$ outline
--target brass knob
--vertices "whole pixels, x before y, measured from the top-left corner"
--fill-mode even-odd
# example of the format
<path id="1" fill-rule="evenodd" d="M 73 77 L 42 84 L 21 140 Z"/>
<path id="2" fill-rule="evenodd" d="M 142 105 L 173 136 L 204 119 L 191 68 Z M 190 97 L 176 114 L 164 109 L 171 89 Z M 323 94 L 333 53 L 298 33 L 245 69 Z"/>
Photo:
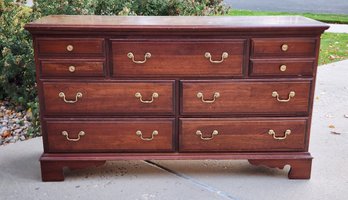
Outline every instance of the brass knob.
<path id="1" fill-rule="evenodd" d="M 282 44 L 281 48 L 282 50 L 282 51 L 286 52 L 287 51 L 289 47 L 288 44 Z"/>
<path id="2" fill-rule="evenodd" d="M 286 71 L 287 67 L 287 66 L 283 64 L 284 65 L 281 65 L 279 69 L 281 69 L 279 70 L 283 72 Z"/>
<path id="3" fill-rule="evenodd" d="M 73 45 L 67 45 L 66 49 L 68 49 L 66 50 L 70 52 L 73 51 L 74 48 Z"/>
<path id="4" fill-rule="evenodd" d="M 74 73 L 76 69 L 75 66 L 69 66 L 69 72 L 73 73 L 73 71 Z"/>

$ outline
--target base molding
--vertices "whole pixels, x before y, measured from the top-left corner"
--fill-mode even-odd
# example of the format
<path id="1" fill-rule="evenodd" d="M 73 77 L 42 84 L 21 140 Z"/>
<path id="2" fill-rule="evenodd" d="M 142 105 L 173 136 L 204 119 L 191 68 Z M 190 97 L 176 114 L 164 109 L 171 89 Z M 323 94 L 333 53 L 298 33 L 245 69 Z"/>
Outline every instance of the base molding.
<path id="1" fill-rule="evenodd" d="M 288 176 L 289 179 L 309 179 L 311 172 L 312 157 L 309 152 L 293 152 L 273 153 L 269 153 L 264 153 L 77 153 L 45 153 L 40 157 L 42 180 L 45 181 L 64 181 L 64 174 L 63 169 L 68 168 L 74 170 L 103 165 L 106 161 L 121 160 L 248 160 L 251 165 L 263 165 L 272 168 L 276 168 L 283 169 L 286 164 L 291 166 Z"/>

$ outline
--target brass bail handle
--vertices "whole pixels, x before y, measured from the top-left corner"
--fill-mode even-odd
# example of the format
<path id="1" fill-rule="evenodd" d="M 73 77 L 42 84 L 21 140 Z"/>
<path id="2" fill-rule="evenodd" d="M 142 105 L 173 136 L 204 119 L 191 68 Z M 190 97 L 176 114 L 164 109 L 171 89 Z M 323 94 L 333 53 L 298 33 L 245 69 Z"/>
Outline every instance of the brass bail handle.
<path id="1" fill-rule="evenodd" d="M 210 62 L 216 64 L 222 63 L 224 60 L 228 58 L 229 54 L 227 52 L 223 52 L 221 56 L 221 60 L 212 60 L 212 56 L 210 52 L 207 52 L 204 54 L 205 58 L 209 59 Z"/>
<path id="2" fill-rule="evenodd" d="M 131 52 L 130 51 L 127 55 L 127 57 L 133 61 L 134 63 L 139 64 L 144 64 L 147 60 L 148 59 L 152 57 L 150 56 L 152 56 L 150 52 L 146 52 L 144 55 L 144 60 L 140 61 L 135 60 L 135 57 L 133 53 Z"/>
<path id="3" fill-rule="evenodd" d="M 68 141 L 75 142 L 79 141 L 81 138 L 82 135 L 83 137 L 86 133 L 84 131 L 80 131 L 77 136 L 77 138 L 69 138 L 69 133 L 66 131 L 62 131 L 62 135 L 65 136 Z"/>
<path id="4" fill-rule="evenodd" d="M 287 102 L 288 102 L 292 99 L 291 98 L 295 97 L 295 93 L 294 91 L 290 91 L 289 95 L 288 93 L 288 98 L 286 99 L 280 99 L 279 95 L 277 91 L 273 91 L 272 93 L 272 97 L 276 98 L 278 102 L 284 102 L 282 103 Z"/>
<path id="5" fill-rule="evenodd" d="M 217 100 L 216 99 L 220 97 L 220 93 L 218 92 L 214 92 L 213 98 L 209 100 L 204 99 L 204 96 L 202 92 L 198 92 L 196 96 L 198 97 L 196 98 L 202 99 L 200 100 L 204 103 L 213 103 Z"/>
<path id="6" fill-rule="evenodd" d="M 136 92 L 135 95 L 136 98 L 139 98 L 140 102 L 143 103 L 150 104 L 148 103 L 153 103 L 154 99 L 159 97 L 159 94 L 156 92 L 152 93 L 151 98 L 151 100 L 143 100 L 143 98 L 140 92 Z"/>
<path id="7" fill-rule="evenodd" d="M 57 95 L 61 98 L 63 98 L 63 101 L 66 103 L 73 104 L 77 102 L 78 100 L 78 98 L 82 98 L 82 94 L 81 92 L 77 92 L 75 96 L 75 100 L 67 100 L 64 92 L 61 92 Z"/>
<path id="8" fill-rule="evenodd" d="M 150 141 L 154 139 L 154 135 L 155 136 L 159 134 L 157 130 L 154 130 L 152 133 L 151 137 L 149 138 L 147 138 L 143 137 L 142 132 L 139 130 L 137 130 L 136 133 L 136 135 L 140 137 L 142 140 L 146 141 Z"/>
<path id="9" fill-rule="evenodd" d="M 202 132 L 199 130 L 197 130 L 196 133 L 196 135 L 201 136 L 199 137 L 203 140 L 212 140 L 214 137 L 215 136 L 219 134 L 220 133 L 216 130 L 213 131 L 210 137 L 204 137 Z"/>
<path id="10" fill-rule="evenodd" d="M 291 134 L 291 131 L 292 130 L 288 129 L 284 132 L 284 136 L 276 136 L 276 134 L 274 130 L 270 129 L 268 132 L 269 135 L 272 135 L 275 140 L 284 140 L 288 137 L 287 136 Z"/>

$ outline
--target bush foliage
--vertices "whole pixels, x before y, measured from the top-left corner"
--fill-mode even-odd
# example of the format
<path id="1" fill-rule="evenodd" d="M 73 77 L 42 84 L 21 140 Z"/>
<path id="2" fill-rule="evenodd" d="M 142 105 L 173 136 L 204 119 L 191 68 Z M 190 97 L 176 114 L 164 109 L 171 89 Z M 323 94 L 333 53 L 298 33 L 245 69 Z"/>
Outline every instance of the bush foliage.
<path id="1" fill-rule="evenodd" d="M 37 93 L 35 79 L 35 67 L 31 37 L 29 33 L 23 28 L 25 24 L 42 16 L 57 14 L 76 15 L 168 15 L 219 15 L 227 13 L 229 9 L 222 5 L 222 0 L 38 0 L 34 0 L 32 7 L 25 6 L 26 0 L 0 0 L 0 48 L 1 52 L 0 57 L 0 100 L 7 100 L 18 109 L 30 109 L 34 116 L 33 122 L 34 126 L 29 133 L 33 136 L 39 133 L 39 122 L 38 118 L 39 114 L 38 110 Z"/>

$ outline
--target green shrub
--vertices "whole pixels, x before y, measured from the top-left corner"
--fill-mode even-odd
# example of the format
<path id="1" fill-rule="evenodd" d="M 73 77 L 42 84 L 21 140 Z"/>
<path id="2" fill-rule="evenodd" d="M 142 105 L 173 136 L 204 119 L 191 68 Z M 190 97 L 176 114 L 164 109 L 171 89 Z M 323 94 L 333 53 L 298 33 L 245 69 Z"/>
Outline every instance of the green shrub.
<path id="1" fill-rule="evenodd" d="M 37 93 L 35 79 L 35 67 L 32 44 L 32 41 L 29 33 L 23 28 L 25 24 L 36 18 L 36 16 L 32 11 L 32 9 L 21 5 L 26 2 L 18 1 L 15 4 L 13 0 L 6 0 L 4 1 L 0 1 L 0 48 L 1 52 L 0 57 L 0 99 L 9 101 L 14 109 L 15 108 L 19 111 L 26 109 L 30 109 L 32 113 L 35 113 L 35 118 L 31 119 L 34 125 L 30 133 L 33 137 L 40 133 L 39 128 L 38 112 Z"/>
<path id="2" fill-rule="evenodd" d="M 75 15 L 79 14 L 110 15 L 153 15 L 157 16 L 174 15 L 217 15 L 226 14 L 229 10 L 222 4 L 222 0 L 73 0 L 75 1 L 69 0 L 38 0 L 34 2 L 38 11 L 43 15 L 62 14 Z"/>

